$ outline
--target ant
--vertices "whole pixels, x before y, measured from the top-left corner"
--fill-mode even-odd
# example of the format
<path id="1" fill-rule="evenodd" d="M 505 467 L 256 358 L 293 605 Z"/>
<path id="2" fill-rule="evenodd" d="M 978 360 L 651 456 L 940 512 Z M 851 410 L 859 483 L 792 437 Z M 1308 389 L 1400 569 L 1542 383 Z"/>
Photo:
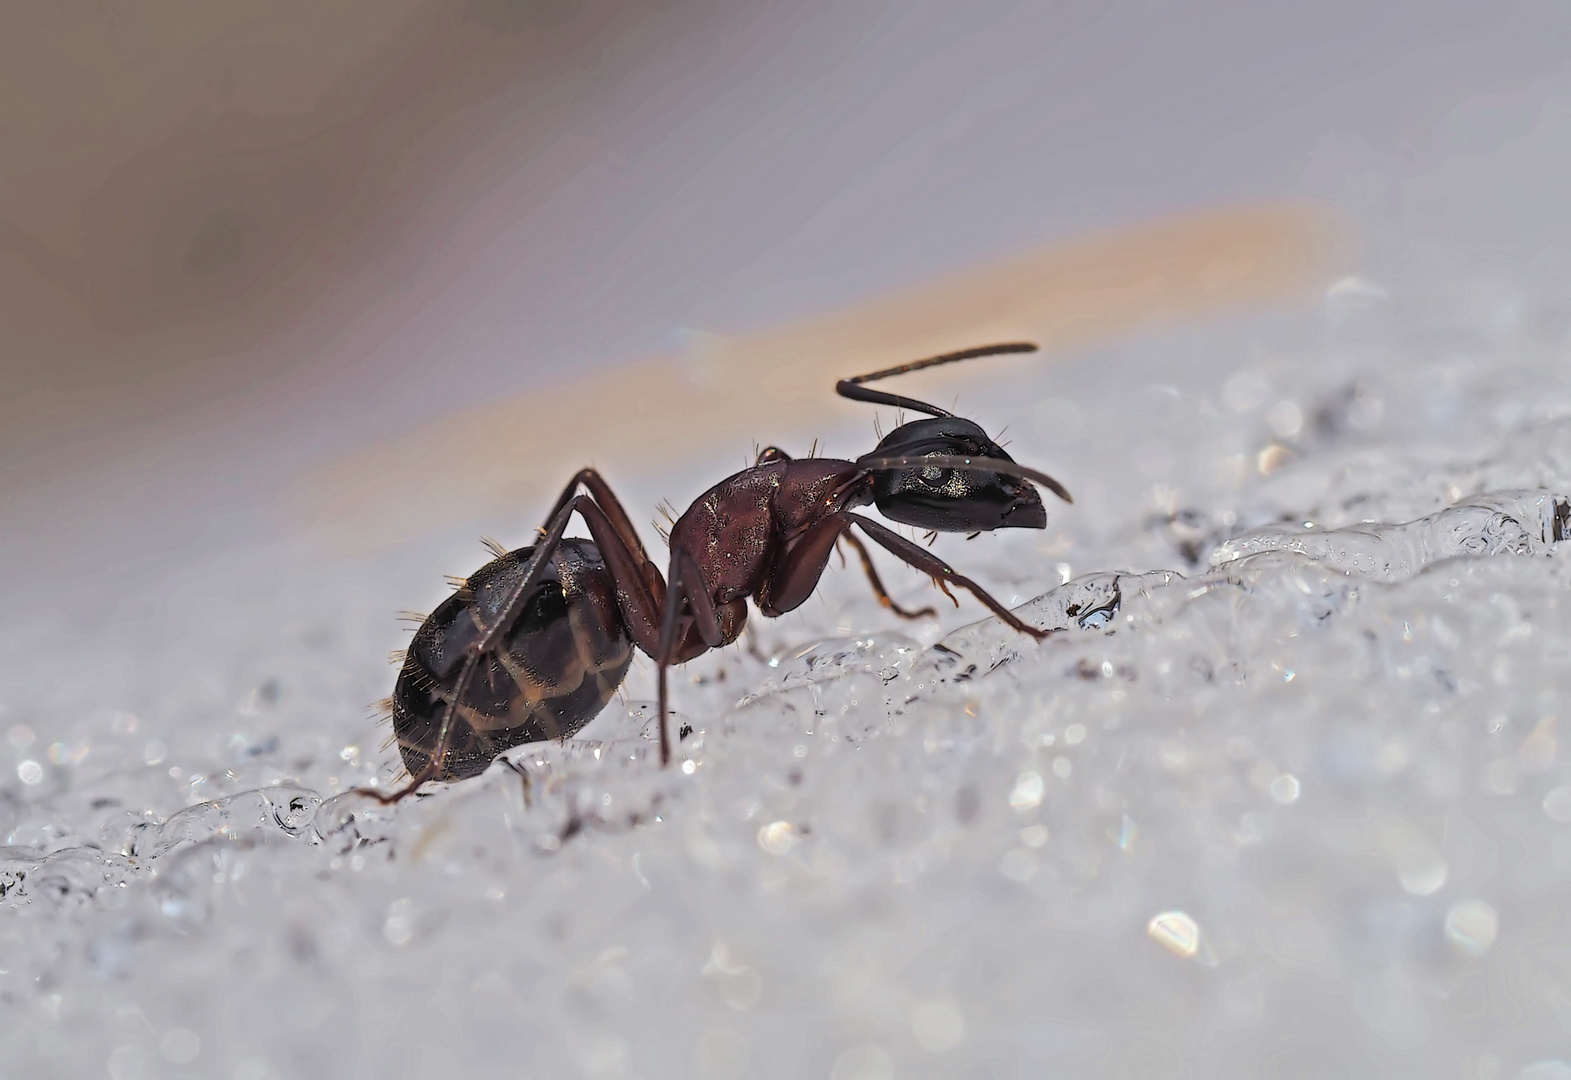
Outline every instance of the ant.
<path id="1" fill-rule="evenodd" d="M 363 792 L 386 804 L 400 800 L 431 780 L 458 780 L 480 773 L 500 752 L 528 742 L 570 737 L 598 714 L 617 691 L 637 647 L 658 665 L 659 742 L 662 767 L 672 759 L 667 722 L 667 669 L 735 641 L 745 626 L 748 599 L 768 618 L 791 612 L 811 596 L 840 540 L 856 550 L 880 604 L 906 619 L 936 614 L 932 608 L 907 612 L 887 595 L 865 546 L 852 529 L 927 576 L 958 606 L 950 586 L 964 588 L 1009 626 L 1040 641 L 1050 633 L 1023 622 L 977 584 L 928 551 L 853 509 L 872 504 L 889 520 L 933 531 L 978 533 L 1008 527 L 1045 529 L 1047 513 L 1033 482 L 1071 503 L 1071 496 L 1054 478 L 1018 464 L 976 424 L 935 406 L 864 386 L 890 376 L 983 356 L 1036 351 L 1030 343 L 1007 343 L 948 353 L 839 381 L 835 391 L 845 398 L 922 413 L 930 418 L 902 423 L 856 461 L 811 457 L 795 460 L 774 446 L 761 451 L 754 465 L 725 479 L 698 498 L 669 529 L 669 571 L 663 579 L 611 489 L 595 469 L 580 470 L 563 490 L 532 545 L 509 552 L 493 542 L 494 559 L 465 581 L 418 627 L 388 706 L 411 783 L 394 793 Z M 575 513 L 586 523 L 593 540 L 564 537 Z"/>

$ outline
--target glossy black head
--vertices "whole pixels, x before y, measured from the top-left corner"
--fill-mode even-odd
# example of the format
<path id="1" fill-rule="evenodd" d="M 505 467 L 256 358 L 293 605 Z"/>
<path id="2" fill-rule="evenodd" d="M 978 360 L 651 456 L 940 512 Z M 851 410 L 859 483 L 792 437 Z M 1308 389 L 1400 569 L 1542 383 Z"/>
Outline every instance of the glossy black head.
<path id="1" fill-rule="evenodd" d="M 925 529 L 946 532 L 976 532 L 1008 527 L 1045 528 L 1047 518 L 1042 499 L 1030 481 L 1018 476 L 944 466 L 880 468 L 872 464 L 874 497 L 879 512 L 891 520 Z M 863 460 L 936 456 L 948 458 L 988 459 L 1013 463 L 1013 459 L 973 422 L 953 416 L 905 423 L 891 432 Z"/>

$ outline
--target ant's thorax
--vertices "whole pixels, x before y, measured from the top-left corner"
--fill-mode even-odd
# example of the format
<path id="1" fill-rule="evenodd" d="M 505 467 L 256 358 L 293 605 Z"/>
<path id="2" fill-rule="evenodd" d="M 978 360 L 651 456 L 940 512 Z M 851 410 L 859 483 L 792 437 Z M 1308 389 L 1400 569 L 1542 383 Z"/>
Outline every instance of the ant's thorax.
<path id="1" fill-rule="evenodd" d="M 872 492 L 865 473 L 849 460 L 810 458 L 768 462 L 736 472 L 704 493 L 673 525 L 669 537 L 674 558 L 678 548 L 691 554 L 710 570 L 705 579 L 712 597 L 720 603 L 751 594 L 775 561 L 809 525 L 845 508 L 871 504 Z"/>

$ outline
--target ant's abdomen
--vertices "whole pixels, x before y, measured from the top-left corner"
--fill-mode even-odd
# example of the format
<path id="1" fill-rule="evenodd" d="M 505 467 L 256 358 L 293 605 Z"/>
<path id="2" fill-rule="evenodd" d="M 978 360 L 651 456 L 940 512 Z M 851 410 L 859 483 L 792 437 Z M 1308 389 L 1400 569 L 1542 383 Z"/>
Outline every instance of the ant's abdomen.
<path id="1" fill-rule="evenodd" d="M 496 648 L 480 657 L 478 667 L 454 713 L 454 728 L 437 778 L 444 780 L 462 779 L 482 772 L 500 752 L 526 743 L 570 737 L 596 716 L 616 693 L 634 654 L 616 602 L 615 583 L 596 546 L 589 540 L 567 538 Z M 533 546 L 512 551 L 486 564 L 424 621 L 411 642 L 391 700 L 394 734 L 407 770 L 414 776 L 426 767 L 439 739 L 443 714 L 460 678 L 467 648 L 481 639 L 509 592 L 526 571 Z"/>

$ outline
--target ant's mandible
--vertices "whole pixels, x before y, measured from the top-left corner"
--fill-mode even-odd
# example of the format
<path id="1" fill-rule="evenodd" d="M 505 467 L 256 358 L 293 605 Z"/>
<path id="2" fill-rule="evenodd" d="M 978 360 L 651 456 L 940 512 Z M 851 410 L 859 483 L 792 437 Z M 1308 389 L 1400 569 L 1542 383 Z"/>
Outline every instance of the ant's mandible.
<path id="1" fill-rule="evenodd" d="M 907 612 L 888 597 L 855 530 L 931 579 L 951 598 L 950 585 L 966 589 L 1011 628 L 1040 640 L 1049 633 L 1031 626 L 935 555 L 853 509 L 873 503 L 887 519 L 933 531 L 977 533 L 1007 527 L 1046 528 L 1046 511 L 1033 482 L 1072 502 L 1056 479 L 1018 464 L 977 425 L 925 402 L 868 388 L 865 384 L 901 373 L 989 355 L 1035 351 L 1031 343 L 1009 343 L 962 350 L 842 380 L 835 391 L 853 400 L 893 406 L 930 417 L 900 424 L 857 461 L 810 457 L 798 460 L 771 446 L 753 464 L 702 494 L 670 528 L 667 576 L 653 564 L 618 499 L 595 469 L 583 469 L 566 485 L 532 546 L 504 551 L 467 580 L 416 630 L 389 705 L 396 740 L 412 781 L 396 793 L 364 792 L 387 804 L 404 798 L 429 780 L 455 780 L 478 774 L 502 751 L 530 742 L 570 737 L 601 711 L 617 691 L 637 647 L 658 664 L 660 762 L 670 764 L 671 744 L 666 721 L 668 668 L 735 641 L 744 627 L 750 598 L 763 616 L 776 617 L 795 609 L 812 594 L 838 541 L 844 540 L 857 552 L 880 603 L 905 618 L 932 615 L 933 608 Z M 593 541 L 564 536 L 575 513 L 586 523 Z"/>

